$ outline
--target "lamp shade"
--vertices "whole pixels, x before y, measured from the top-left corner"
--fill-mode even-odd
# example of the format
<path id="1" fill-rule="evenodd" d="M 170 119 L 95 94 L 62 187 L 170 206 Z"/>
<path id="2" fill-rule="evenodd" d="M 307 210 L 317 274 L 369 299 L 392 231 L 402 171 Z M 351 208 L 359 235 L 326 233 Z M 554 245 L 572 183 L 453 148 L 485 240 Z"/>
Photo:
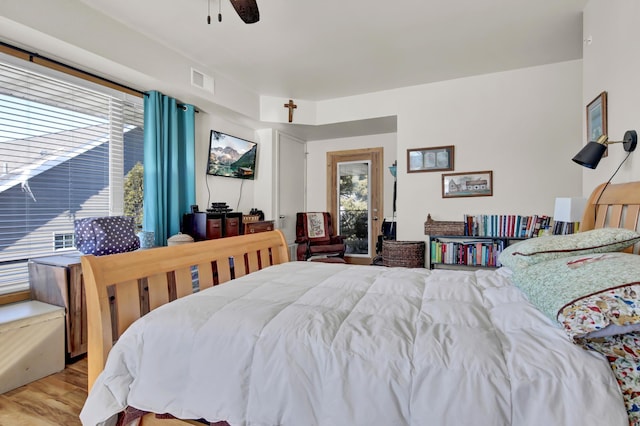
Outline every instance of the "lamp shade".
<path id="1" fill-rule="evenodd" d="M 561 198 L 556 198 L 553 218 L 555 222 L 580 222 L 586 206 L 586 199 L 582 197 L 559 197 Z"/>
<path id="2" fill-rule="evenodd" d="M 586 145 L 574 156 L 572 160 L 578 164 L 588 168 L 595 169 L 597 166 L 607 148 L 606 144 L 602 144 L 597 142 L 591 141 Z"/>

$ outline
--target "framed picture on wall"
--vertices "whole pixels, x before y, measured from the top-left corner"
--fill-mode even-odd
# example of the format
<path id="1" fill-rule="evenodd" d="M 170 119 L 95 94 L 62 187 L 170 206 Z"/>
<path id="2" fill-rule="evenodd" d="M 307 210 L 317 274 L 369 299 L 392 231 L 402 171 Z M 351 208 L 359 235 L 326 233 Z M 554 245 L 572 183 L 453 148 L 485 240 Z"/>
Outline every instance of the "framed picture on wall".
<path id="1" fill-rule="evenodd" d="M 478 171 L 474 172 L 470 172 L 442 174 L 442 198 L 466 197 L 487 196 L 492 196 L 493 192 L 492 171 Z"/>
<path id="2" fill-rule="evenodd" d="M 607 121 L 607 92 L 603 91 L 586 106 L 586 110 L 587 142 L 593 141 L 597 141 L 600 136 L 608 134 Z M 604 156 L 608 155 L 608 150 L 604 152 Z"/>
<path id="3" fill-rule="evenodd" d="M 454 170 L 454 145 L 449 146 L 443 146 L 426 148 L 408 149 L 407 152 L 407 173 L 421 172 L 444 171 Z"/>

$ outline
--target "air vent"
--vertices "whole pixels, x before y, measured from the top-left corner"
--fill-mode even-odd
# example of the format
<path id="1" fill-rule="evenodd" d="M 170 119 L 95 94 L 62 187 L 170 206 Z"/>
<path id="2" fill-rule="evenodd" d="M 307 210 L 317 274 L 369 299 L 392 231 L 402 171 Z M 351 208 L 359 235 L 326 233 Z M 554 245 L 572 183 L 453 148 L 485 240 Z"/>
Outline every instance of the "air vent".
<path id="1" fill-rule="evenodd" d="M 191 67 L 191 84 L 194 86 L 207 91 L 214 94 L 214 82 L 212 77 L 205 74 Z"/>

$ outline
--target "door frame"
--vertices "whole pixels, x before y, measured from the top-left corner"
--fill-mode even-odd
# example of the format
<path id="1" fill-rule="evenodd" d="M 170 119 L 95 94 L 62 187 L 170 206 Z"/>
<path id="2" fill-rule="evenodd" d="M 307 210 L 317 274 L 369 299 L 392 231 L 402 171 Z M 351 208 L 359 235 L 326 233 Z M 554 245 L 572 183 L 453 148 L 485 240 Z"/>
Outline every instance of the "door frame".
<path id="1" fill-rule="evenodd" d="M 377 237 L 380 232 L 381 221 L 384 217 L 384 183 L 383 178 L 384 150 L 381 146 L 376 148 L 369 148 L 350 150 L 327 152 L 326 156 L 327 160 L 327 203 L 328 209 L 334 219 L 334 223 L 337 223 L 339 219 L 338 211 L 337 180 L 337 164 L 341 162 L 369 161 L 371 165 L 370 199 L 371 205 L 370 219 L 368 224 L 369 234 L 369 246 L 372 257 L 358 257 L 345 255 L 346 260 L 350 263 L 357 264 L 370 264 L 375 256 L 375 249 L 377 241 Z"/>

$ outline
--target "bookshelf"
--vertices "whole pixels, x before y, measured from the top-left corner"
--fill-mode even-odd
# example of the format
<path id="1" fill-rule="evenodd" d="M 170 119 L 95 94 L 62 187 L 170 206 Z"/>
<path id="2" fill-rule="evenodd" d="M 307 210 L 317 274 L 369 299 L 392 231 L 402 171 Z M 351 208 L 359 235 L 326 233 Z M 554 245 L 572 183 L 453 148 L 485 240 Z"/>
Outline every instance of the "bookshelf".
<path id="1" fill-rule="evenodd" d="M 497 259 L 502 250 L 511 244 L 525 239 L 548 235 L 563 235 L 578 232 L 580 223 L 573 221 L 565 222 L 556 220 L 546 215 L 533 215 L 527 216 L 511 214 L 479 214 L 475 215 L 465 214 L 462 222 L 452 222 L 434 221 L 429 214 L 425 226 L 425 235 L 428 235 L 429 261 L 429 269 L 463 269 L 496 268 L 501 266 Z M 564 214 L 558 208 L 558 199 L 556 203 L 556 215 L 561 218 L 566 217 L 574 221 L 576 216 Z M 580 212 L 585 209 L 579 207 Z"/>
<path id="2" fill-rule="evenodd" d="M 496 268 L 501 266 L 497 260 L 498 256 L 511 243 L 527 239 L 523 237 L 501 237 L 452 235 L 429 235 L 429 265 L 430 269 L 463 269 Z"/>
<path id="3" fill-rule="evenodd" d="M 445 222 L 432 220 L 430 214 L 425 223 L 425 235 L 428 235 L 429 261 L 429 269 L 463 269 L 496 268 L 501 266 L 497 260 L 500 253 L 511 244 L 525 239 L 548 234 L 552 218 L 546 215 L 537 215 L 527 216 L 508 214 L 504 215 L 490 214 L 469 215 L 465 213 L 463 222 Z"/>

